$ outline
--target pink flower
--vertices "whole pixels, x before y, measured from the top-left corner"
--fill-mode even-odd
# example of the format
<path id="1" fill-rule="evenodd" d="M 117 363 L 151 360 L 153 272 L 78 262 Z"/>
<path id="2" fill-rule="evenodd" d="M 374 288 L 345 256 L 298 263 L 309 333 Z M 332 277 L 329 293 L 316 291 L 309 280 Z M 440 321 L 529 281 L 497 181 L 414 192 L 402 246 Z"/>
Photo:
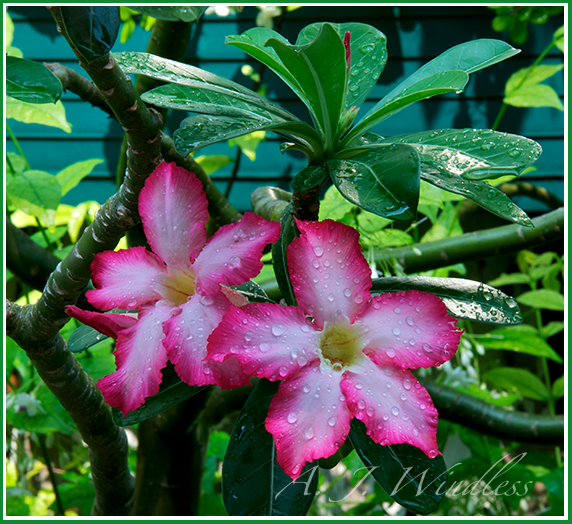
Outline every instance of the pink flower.
<path id="1" fill-rule="evenodd" d="M 350 44 L 351 36 L 351 32 L 347 31 L 344 36 L 343 42 L 345 49 L 345 56 L 347 71 L 349 72 L 351 65 L 351 51 Z"/>
<path id="2" fill-rule="evenodd" d="M 191 385 L 217 384 L 226 389 L 248 384 L 249 378 L 242 371 L 237 358 L 225 362 L 203 361 L 207 353 L 207 339 L 231 304 L 221 291 L 221 285 L 237 285 L 257 275 L 262 267 L 261 257 L 264 246 L 275 241 L 279 235 L 279 224 L 267 221 L 252 213 L 246 213 L 239 223 L 224 226 L 207 242 L 205 225 L 208 218 L 207 201 L 200 183 L 193 174 L 175 165 L 162 162 L 147 180 L 139 198 L 139 209 L 145 234 L 152 251 L 139 247 L 118 251 L 107 251 L 96 255 L 91 267 L 95 289 L 87 292 L 88 301 L 100 310 L 118 308 L 138 311 L 137 321 L 125 315 L 86 312 L 72 306 L 67 313 L 83 322 L 117 339 L 115 355 L 117 371 L 97 382 L 108 404 L 121 410 L 124 414 L 139 407 L 146 397 L 157 394 L 162 377 L 161 370 L 171 360 L 180 379 Z"/>
<path id="3" fill-rule="evenodd" d="M 236 356 L 246 374 L 283 381 L 271 403 L 265 425 L 275 439 L 278 461 L 283 470 L 295 480 L 306 462 L 331 456 L 345 442 L 353 416 L 363 421 L 371 438 L 381 445 L 408 443 L 420 448 L 431 458 L 438 454 L 436 439 L 437 413 L 429 395 L 407 368 L 437 366 L 452 358 L 458 346 L 461 330 L 456 328 L 456 320 L 448 315 L 442 301 L 432 294 L 413 291 L 390 293 L 372 297 L 370 269 L 360 250 L 358 233 L 352 228 L 330 220 L 322 222 L 296 222 L 301 235 L 288 246 L 287 257 L 293 289 L 299 306 L 282 307 L 274 304 L 249 304 L 241 308 L 231 306 L 222 321 L 209 338 L 208 357 L 221 362 Z"/>

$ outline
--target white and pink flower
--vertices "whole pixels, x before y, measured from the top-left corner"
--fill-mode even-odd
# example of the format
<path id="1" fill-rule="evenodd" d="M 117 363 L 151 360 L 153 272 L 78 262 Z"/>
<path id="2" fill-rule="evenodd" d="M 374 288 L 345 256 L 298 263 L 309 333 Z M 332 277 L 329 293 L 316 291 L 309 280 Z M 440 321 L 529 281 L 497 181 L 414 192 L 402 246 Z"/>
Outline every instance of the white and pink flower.
<path id="1" fill-rule="evenodd" d="M 107 403 L 126 414 L 143 404 L 145 398 L 158 392 L 162 376 L 161 371 L 170 360 L 181 380 L 191 385 L 216 384 L 224 388 L 232 388 L 247 384 L 249 380 L 235 357 L 222 363 L 204 359 L 207 354 L 207 339 L 229 308 L 230 302 L 221 291 L 221 285 L 238 285 L 257 275 L 262 267 L 261 257 L 264 246 L 277 240 L 280 228 L 278 223 L 268 221 L 252 213 L 246 213 L 239 223 L 223 226 L 207 243 L 206 224 L 208 219 L 207 200 L 200 183 L 193 174 L 175 165 L 162 162 L 147 180 L 139 198 L 139 209 L 145 234 L 152 252 L 141 246 L 119 251 L 107 251 L 96 255 L 91 267 L 95 289 L 87 292 L 88 301 L 101 311 L 116 308 L 139 311 L 137 320 L 127 315 L 88 312 L 71 305 L 67 310 L 70 315 L 104 333 L 117 338 L 116 361 L 117 371 L 97 382 Z"/>
<path id="2" fill-rule="evenodd" d="M 306 462 L 331 456 L 345 442 L 353 416 L 363 421 L 371 438 L 381 445 L 408 443 L 420 448 L 431 458 L 438 454 L 436 439 L 437 412 L 429 395 L 408 368 L 437 366 L 451 359 L 457 349 L 461 332 L 440 299 L 433 294 L 410 291 L 371 296 L 371 271 L 360 250 L 358 233 L 352 228 L 330 220 L 322 222 L 296 222 L 301 234 L 287 249 L 288 267 L 298 306 L 283 307 L 275 304 L 248 304 L 242 307 L 231 306 L 222 321 L 209 337 L 208 357 L 222 363 L 237 358 L 247 375 L 283 381 L 271 403 L 265 425 L 275 439 L 278 464 L 295 480 Z"/>

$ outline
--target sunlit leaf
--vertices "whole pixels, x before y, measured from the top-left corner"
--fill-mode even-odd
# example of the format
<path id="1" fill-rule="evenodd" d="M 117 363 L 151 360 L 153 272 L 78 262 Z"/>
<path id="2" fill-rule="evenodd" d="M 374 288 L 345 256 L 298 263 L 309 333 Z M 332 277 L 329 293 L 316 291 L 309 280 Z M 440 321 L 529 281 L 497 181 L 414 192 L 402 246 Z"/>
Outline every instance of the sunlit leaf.
<path id="1" fill-rule="evenodd" d="M 103 163 L 103 159 L 91 159 L 84 161 L 78 162 L 69 166 L 57 174 L 56 177 L 61 186 L 62 196 L 78 185 L 82 179 L 89 175 L 95 166 Z"/>
<path id="2" fill-rule="evenodd" d="M 10 97 L 6 97 L 6 118 L 12 118 L 24 123 L 40 124 L 59 128 L 68 133 L 71 133 L 71 126 L 67 120 L 65 110 L 60 99 L 55 104 L 51 103 L 45 104 L 32 104 L 15 99 Z"/>

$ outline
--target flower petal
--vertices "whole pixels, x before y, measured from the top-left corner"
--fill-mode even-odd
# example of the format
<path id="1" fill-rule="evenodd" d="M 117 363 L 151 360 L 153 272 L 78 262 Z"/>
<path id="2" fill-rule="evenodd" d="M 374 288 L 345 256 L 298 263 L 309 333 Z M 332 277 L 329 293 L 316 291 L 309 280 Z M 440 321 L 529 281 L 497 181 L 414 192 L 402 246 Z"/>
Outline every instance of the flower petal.
<path id="1" fill-rule="evenodd" d="M 106 335 L 113 338 L 117 338 L 118 332 L 131 326 L 137 322 L 137 316 L 130 314 L 106 313 L 100 313 L 83 310 L 73 305 L 66 307 L 65 311 L 70 316 Z"/>
<path id="2" fill-rule="evenodd" d="M 139 212 L 142 219 L 145 235 L 153 251 L 169 266 L 188 267 L 206 243 L 206 222 L 208 218 L 208 203 L 201 184 L 194 174 L 189 172 L 175 164 L 162 161 L 147 180 L 139 198 Z"/>
<path id="3" fill-rule="evenodd" d="M 162 323 L 178 312 L 178 308 L 160 300 L 155 305 L 144 308 L 140 313 L 139 321 L 131 327 L 119 332 L 117 340 L 117 348 L 114 354 L 117 368 L 116 372 L 99 380 L 97 384 L 108 404 L 121 410 L 124 415 L 129 412 L 141 406 L 146 398 L 157 393 L 162 379 L 161 369 L 167 364 L 167 353 L 162 343 L 164 336 Z"/>
<path id="4" fill-rule="evenodd" d="M 220 289 L 220 284 L 231 285 L 238 285 L 257 275 L 263 267 L 261 260 L 263 247 L 267 244 L 275 242 L 278 238 L 280 233 L 280 227 L 278 223 L 269 221 L 250 212 L 246 212 L 239 223 L 222 226 L 209 241 L 193 265 L 196 276 L 197 289 L 204 295 L 217 293 Z"/>
<path id="5" fill-rule="evenodd" d="M 293 306 L 285 307 L 275 304 L 253 303 L 241 307 L 231 306 L 221 322 L 209 338 L 208 358 L 221 362 L 233 355 L 237 357 L 244 371 L 250 376 L 263 377 L 273 380 L 285 380 L 299 369 L 318 359 L 316 351 L 318 338 L 313 326 L 305 317 L 301 309 Z"/>
<path id="6" fill-rule="evenodd" d="M 438 414 L 426 389 L 422 387 L 410 371 L 394 366 L 381 367 L 365 358 L 345 372 L 341 384 L 341 388 L 347 398 L 348 407 L 352 414 L 366 425 L 368 434 L 377 443 L 382 445 L 408 443 L 420 448 L 431 458 L 439 454 L 436 440 L 437 420 Z"/>
<path id="7" fill-rule="evenodd" d="M 457 350 L 462 330 L 456 328 L 456 319 L 449 315 L 443 302 L 435 295 L 414 290 L 402 292 L 387 293 L 372 298 L 367 309 L 357 320 L 370 328 L 364 336 L 366 343 L 364 352 L 375 362 L 381 365 L 396 365 L 406 368 L 437 366 L 451 359 Z"/>
<path id="8" fill-rule="evenodd" d="M 106 310 L 114 308 L 119 308 L 133 310 L 148 302 L 159 301 L 161 297 L 153 283 L 158 282 L 164 273 L 165 267 L 155 254 L 148 251 L 143 247 L 134 247 L 127 250 L 113 251 L 105 251 L 96 255 L 91 265 L 93 283 L 97 289 L 87 291 L 86 296 L 91 304 L 99 309 Z"/>
<path id="9" fill-rule="evenodd" d="M 280 385 L 279 390 L 271 401 L 265 427 L 275 438 L 278 463 L 287 474 L 295 480 L 299 475 L 304 464 L 320 458 L 326 458 L 335 453 L 344 442 L 350 429 L 351 415 L 346 405 L 345 398 L 340 388 L 341 374 L 330 371 L 316 363 L 301 370 Z"/>
<path id="10" fill-rule="evenodd" d="M 178 376 L 189 385 L 203 385 L 216 384 L 223 388 L 228 389 L 244 385 L 249 383 L 249 378 L 242 370 L 236 358 L 229 359 L 224 362 L 204 361 L 207 354 L 207 339 L 215 327 L 219 324 L 231 303 L 220 293 L 216 295 L 201 296 L 196 294 L 187 302 L 181 306 L 181 312 L 163 324 L 166 335 L 164 342 L 169 360 L 173 363 Z"/>
<path id="11" fill-rule="evenodd" d="M 349 318 L 351 322 L 363 311 L 370 297 L 371 279 L 371 271 L 360 250 L 359 235 L 355 229 L 331 220 L 320 222 L 304 222 L 295 220 L 302 235 L 294 240 L 287 249 L 287 258 L 294 292 L 299 304 L 309 316 L 313 316 L 320 330 L 326 321 L 331 321 L 341 314 Z"/>

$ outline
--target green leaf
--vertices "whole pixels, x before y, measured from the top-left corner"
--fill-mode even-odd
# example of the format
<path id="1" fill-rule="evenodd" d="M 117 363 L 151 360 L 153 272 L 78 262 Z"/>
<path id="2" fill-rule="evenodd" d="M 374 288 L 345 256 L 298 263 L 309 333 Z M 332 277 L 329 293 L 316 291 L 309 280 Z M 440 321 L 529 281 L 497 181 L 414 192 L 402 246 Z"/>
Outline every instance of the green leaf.
<path id="1" fill-rule="evenodd" d="M 564 64 L 557 65 L 541 65 L 533 66 L 519 70 L 511 76 L 507 82 L 505 89 L 505 96 L 503 100 L 505 104 L 517 107 L 553 107 L 563 111 L 564 107 L 556 91 L 552 87 L 539 83 L 552 76 L 563 69 Z"/>
<path id="2" fill-rule="evenodd" d="M 301 122 L 298 118 L 284 110 L 279 106 L 262 97 L 249 97 L 235 91 L 203 83 L 198 83 L 194 86 L 175 84 L 174 83 L 158 87 L 143 94 L 142 99 L 149 104 L 156 106 L 197 113 L 228 117 L 254 119 L 282 122 L 287 121 Z"/>
<path id="3" fill-rule="evenodd" d="M 397 86 L 370 110 L 346 138 L 346 144 L 366 129 L 380 120 L 372 117 L 381 109 L 404 97 L 404 92 L 408 92 L 412 96 L 416 93 L 428 91 L 427 96 L 422 96 L 409 103 L 448 91 L 447 87 L 451 87 L 455 84 L 461 86 L 458 90 L 462 90 L 466 84 L 466 77 L 458 73 L 464 71 L 467 75 L 513 56 L 519 52 L 506 43 L 499 40 L 489 39 L 477 39 L 452 47 L 423 66 Z M 431 84 L 435 84 L 435 92 L 430 93 Z M 465 79 L 465 83 L 461 85 L 463 77 Z M 427 80 L 429 85 L 423 85 Z M 448 77 L 446 73 L 453 73 Z"/>
<path id="4" fill-rule="evenodd" d="M 292 181 L 292 187 L 296 192 L 304 193 L 315 187 L 319 186 L 327 179 L 328 175 L 324 165 L 320 165 L 310 164 L 295 175 Z"/>
<path id="5" fill-rule="evenodd" d="M 391 98 L 386 97 L 376 104 L 350 132 L 344 140 L 344 144 L 348 144 L 355 138 L 376 125 L 416 102 L 435 96 L 451 92 L 459 92 L 463 90 L 469 79 L 468 74 L 464 71 L 446 71 L 436 73 L 426 78 L 421 79 L 416 83 L 407 87 Z"/>
<path id="6" fill-rule="evenodd" d="M 479 337 L 478 342 L 483 345 L 485 349 L 500 350 L 507 350 L 519 353 L 524 353 L 541 357 L 547 357 L 559 363 L 563 362 L 562 358 L 553 350 L 551 346 L 544 341 L 535 331 L 531 332 L 524 326 L 517 326 L 497 329 Z"/>
<path id="7" fill-rule="evenodd" d="M 58 206 L 61 195 L 61 190 L 60 185 L 56 178 L 48 173 L 42 171 L 28 170 L 18 175 L 6 177 L 6 195 L 12 206 L 20 209 L 26 213 L 37 217 L 44 221 L 48 226 L 54 224 L 55 216 L 55 211 Z"/>
<path id="8" fill-rule="evenodd" d="M 6 56 L 6 95 L 25 102 L 39 104 L 54 103 L 60 98 L 62 91 L 62 85 L 58 78 L 44 65 L 26 59 Z"/>
<path id="9" fill-rule="evenodd" d="M 346 200 L 333 184 L 326 192 L 323 199 L 320 203 L 319 214 L 319 220 L 322 221 L 327 219 L 336 220 L 349 225 L 348 219 L 354 224 L 353 215 L 358 209 L 357 207 Z"/>
<path id="10" fill-rule="evenodd" d="M 314 154 L 314 143 L 320 147 L 318 138 L 314 129 L 310 126 L 302 122 L 275 122 L 260 119 L 242 119 L 227 117 L 217 117 L 199 114 L 187 118 L 182 121 L 179 128 L 174 132 L 174 141 L 177 151 L 184 155 L 202 147 L 245 135 L 256 131 L 269 130 L 284 135 L 300 144 L 301 149 L 311 158 Z"/>
<path id="11" fill-rule="evenodd" d="M 441 298 L 451 315 L 457 318 L 464 318 L 485 323 L 506 325 L 511 324 L 515 325 L 523 321 L 516 301 L 498 290 L 479 282 L 470 280 L 454 278 L 420 277 L 387 277 L 373 280 L 371 291 L 376 294 L 394 291 L 403 291 L 413 289 L 434 294 Z"/>
<path id="12" fill-rule="evenodd" d="M 564 26 L 562 26 L 556 30 L 553 36 L 553 40 L 557 48 L 563 53 L 565 52 L 564 39 Z"/>
<path id="13" fill-rule="evenodd" d="M 79 353 L 93 346 L 103 340 L 109 338 L 108 336 L 101 333 L 89 326 L 85 325 L 81 325 L 71 334 L 68 340 L 68 350 L 73 353 Z"/>
<path id="14" fill-rule="evenodd" d="M 118 426 L 122 427 L 136 424 L 160 413 L 184 400 L 185 400 L 197 394 L 210 386 L 189 386 L 177 377 L 173 380 L 170 380 L 168 385 L 164 385 L 165 379 L 164 379 L 159 393 L 147 398 L 142 406 L 124 416 L 120 410 L 116 408 L 112 409 L 114 423 Z"/>
<path id="15" fill-rule="evenodd" d="M 108 54 L 113 46 L 118 35 L 121 22 L 119 8 L 118 6 L 61 6 L 61 12 L 63 17 L 64 29 L 77 49 L 88 63 Z"/>
<path id="16" fill-rule="evenodd" d="M 538 290 L 528 291 L 516 298 L 521 304 L 540 309 L 546 309 L 556 311 L 564 311 L 564 296 L 560 293 L 550 289 L 540 289 Z"/>
<path id="17" fill-rule="evenodd" d="M 228 164 L 234 162 L 234 159 L 227 155 L 202 155 L 195 158 L 195 159 L 201 166 L 207 175 L 210 175 L 220 169 L 224 167 Z"/>
<path id="18" fill-rule="evenodd" d="M 545 340 L 561 332 L 564 330 L 564 322 L 552 321 L 547 324 L 541 328 L 540 332 L 541 336 Z"/>
<path id="19" fill-rule="evenodd" d="M 257 283 L 251 280 L 241 284 L 237 286 L 229 286 L 237 291 L 251 302 L 266 303 L 275 303 L 268 296 L 262 287 Z"/>
<path id="20" fill-rule="evenodd" d="M 391 497 L 402 506 L 413 513 L 425 515 L 431 513 L 437 509 L 446 492 L 443 488 L 447 481 L 447 470 L 441 455 L 430 460 L 419 448 L 407 444 L 389 445 L 383 446 L 375 443 L 366 433 L 365 425 L 357 419 L 353 419 L 349 436 L 356 451 L 366 467 L 370 470 L 372 475 L 387 493 Z"/>
<path id="21" fill-rule="evenodd" d="M 471 200 L 481 207 L 494 214 L 504 219 L 529 227 L 533 227 L 533 223 L 525 212 L 515 204 L 501 191 L 484 180 L 473 181 L 452 174 L 440 168 L 430 171 L 426 164 L 422 164 L 421 171 L 421 178 L 426 181 L 440 188 L 463 196 Z"/>
<path id="22" fill-rule="evenodd" d="M 14 99 L 10 97 L 6 97 L 6 118 L 12 118 L 21 122 L 45 125 L 59 128 L 68 133 L 71 133 L 71 127 L 66 118 L 64 107 L 60 99 L 54 104 L 50 103 L 46 104 L 32 104 Z"/>
<path id="23" fill-rule="evenodd" d="M 348 30 L 351 34 L 350 43 L 351 60 L 350 65 L 347 97 L 344 108 L 348 109 L 353 106 L 360 107 L 366 99 L 377 81 L 387 62 L 386 36 L 377 29 L 367 24 L 351 22 L 339 24 L 335 23 L 331 24 L 342 40 Z M 304 45 L 314 40 L 321 28 L 322 23 L 313 23 L 301 30 L 296 41 L 296 45 Z"/>
<path id="24" fill-rule="evenodd" d="M 473 383 L 464 388 L 459 386 L 454 389 L 485 401 L 496 406 L 505 407 L 512 405 L 513 403 L 522 398 L 520 394 L 517 393 L 513 394 L 507 394 L 506 392 L 493 394 L 488 389 L 484 389 Z"/>
<path id="25" fill-rule="evenodd" d="M 299 477 L 294 484 L 291 478 L 283 472 L 276 460 L 276 453 L 272 435 L 266 431 L 264 424 L 272 398 L 278 389 L 279 383 L 262 379 L 255 387 L 244 406 L 235 424 L 223 463 L 222 482 L 223 500 L 225 508 L 230 516 L 305 516 L 312 502 L 318 485 L 318 467 L 316 463 L 305 464 Z"/>
<path id="26" fill-rule="evenodd" d="M 552 386 L 552 390 L 554 399 L 556 400 L 563 397 L 565 394 L 565 382 L 564 375 L 562 375 L 562 376 L 555 380 Z"/>
<path id="27" fill-rule="evenodd" d="M 61 194 L 64 195 L 79 184 L 83 178 L 90 174 L 94 167 L 99 164 L 103 163 L 103 159 L 91 159 L 84 161 L 78 162 L 66 168 L 57 174 L 56 177 L 61 186 Z"/>
<path id="28" fill-rule="evenodd" d="M 208 7 L 200 6 L 146 6 L 130 6 L 130 8 L 136 11 L 161 20 L 176 21 L 180 20 L 186 22 L 191 22 L 198 21 Z"/>
<path id="29" fill-rule="evenodd" d="M 229 147 L 234 147 L 236 144 L 244 154 L 252 161 L 256 161 L 256 150 L 258 146 L 266 137 L 266 131 L 255 131 L 255 132 L 232 139 L 228 141 Z"/>
<path id="30" fill-rule="evenodd" d="M 281 39 L 271 38 L 265 43 L 274 49 L 282 62 L 289 71 L 297 80 L 301 90 L 301 99 L 308 108 L 316 126 L 321 130 L 325 138 L 325 150 L 330 151 L 334 144 L 339 120 L 345 104 L 347 77 L 347 71 L 345 59 L 345 48 L 340 36 L 330 24 L 324 23 L 317 36 L 312 42 L 302 46 L 294 46 L 287 44 Z"/>
<path id="31" fill-rule="evenodd" d="M 483 378 L 493 384 L 498 388 L 503 388 L 509 391 L 517 391 L 524 397 L 536 400 L 547 401 L 549 397 L 545 386 L 536 375 L 525 369 L 502 367 L 490 370 L 484 374 Z"/>
<path id="32" fill-rule="evenodd" d="M 68 221 L 68 231 L 71 241 L 75 243 L 83 231 L 81 228 L 85 221 L 89 224 L 94 220 L 95 214 L 101 207 L 99 203 L 94 201 L 87 201 L 80 204 L 74 208 Z"/>
<path id="33" fill-rule="evenodd" d="M 425 233 L 421 239 L 421 242 L 430 242 L 463 234 L 463 230 L 459 221 L 457 208 L 448 201 L 443 207 L 443 209 L 436 220 L 433 223 L 432 227 Z"/>
<path id="34" fill-rule="evenodd" d="M 509 285 L 521 284 L 525 284 L 529 285 L 531 282 L 530 276 L 524 273 L 515 273 L 507 274 L 503 273 L 498 277 L 489 282 L 489 286 L 497 287 Z"/>
<path id="35" fill-rule="evenodd" d="M 408 134 L 391 137 L 391 141 L 397 143 L 405 143 L 417 149 L 421 159 L 423 172 L 442 172 L 472 180 L 492 179 L 508 175 L 517 176 L 540 156 L 542 150 L 538 143 L 525 137 L 489 130 L 461 129 L 440 129 Z"/>
<path id="36" fill-rule="evenodd" d="M 288 305 L 295 305 L 297 304 L 288 270 L 287 256 L 286 255 L 288 245 L 297 237 L 298 233 L 292 214 L 292 204 L 288 204 L 280 219 L 281 227 L 280 239 L 272 245 L 272 262 L 274 271 L 278 285 L 283 296 Z"/>
<path id="37" fill-rule="evenodd" d="M 275 31 L 264 27 L 255 27 L 246 31 L 240 35 L 230 35 L 226 37 L 225 44 L 230 44 L 242 50 L 265 65 L 277 74 L 293 91 L 299 98 L 303 99 L 304 94 L 300 85 L 295 75 L 283 64 L 281 59 L 273 47 L 265 46 L 269 39 L 273 39 L 278 41 L 285 45 L 289 45 L 288 40 Z"/>
<path id="38" fill-rule="evenodd" d="M 415 219 L 419 194 L 419 159 L 416 150 L 406 145 L 387 144 L 389 145 L 374 145 L 364 148 L 350 158 L 332 158 L 327 163 L 331 178 L 342 195 L 351 202 L 365 210 L 381 216 L 395 220 L 411 220 Z M 344 150 L 341 154 L 348 155 L 352 150 Z"/>

